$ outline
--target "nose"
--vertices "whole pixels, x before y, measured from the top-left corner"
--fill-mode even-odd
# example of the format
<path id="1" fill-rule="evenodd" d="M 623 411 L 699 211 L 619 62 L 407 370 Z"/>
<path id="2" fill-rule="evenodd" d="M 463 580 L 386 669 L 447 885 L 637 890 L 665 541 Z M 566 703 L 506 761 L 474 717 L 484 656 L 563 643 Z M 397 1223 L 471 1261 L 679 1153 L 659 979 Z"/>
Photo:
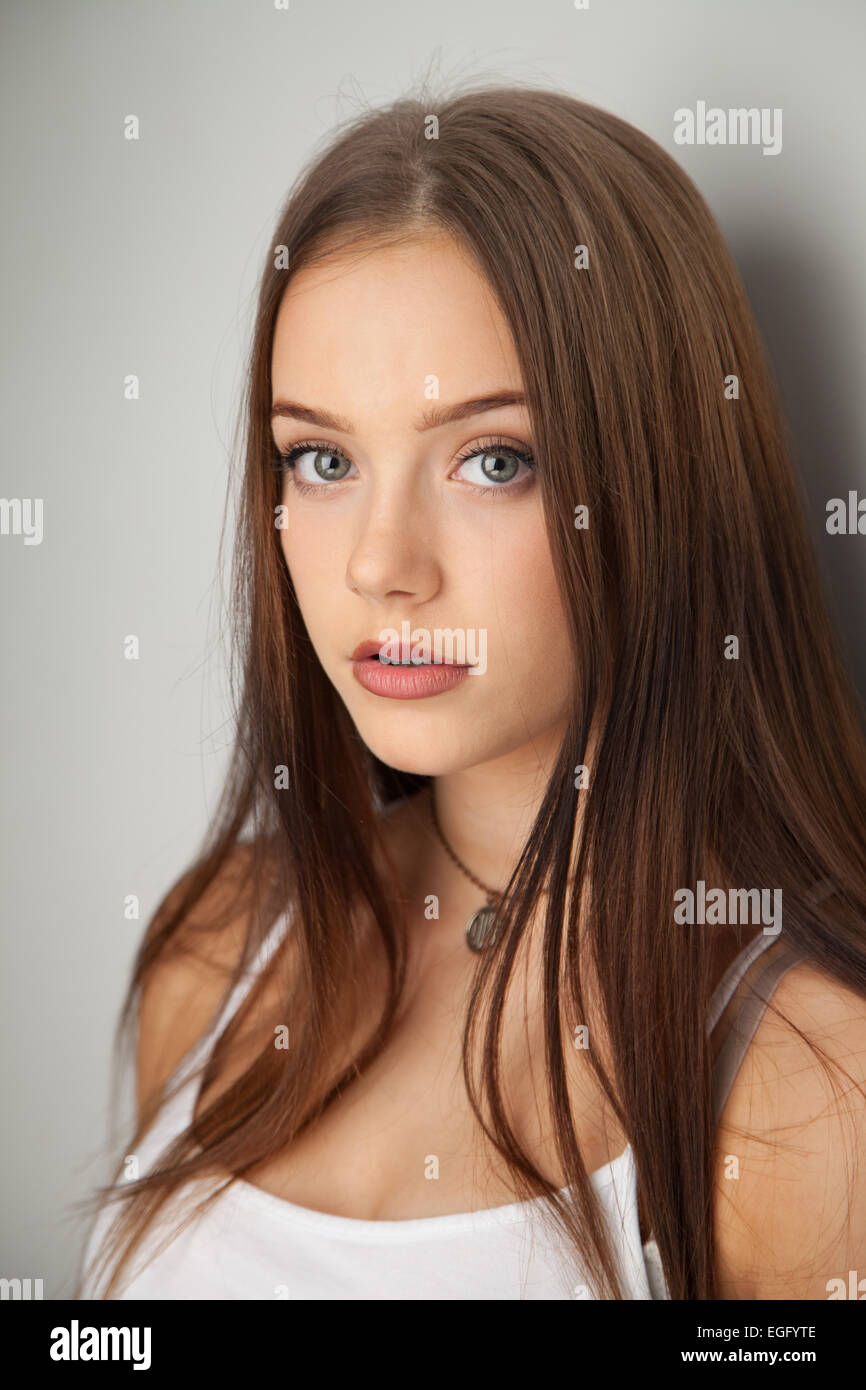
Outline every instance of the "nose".
<path id="1" fill-rule="evenodd" d="M 436 554 L 436 527 L 416 493 L 398 482 L 388 487 L 372 488 L 353 543 L 346 570 L 347 588 L 374 604 L 393 603 L 394 598 L 404 598 L 418 604 L 433 597 L 441 584 L 441 570 Z"/>

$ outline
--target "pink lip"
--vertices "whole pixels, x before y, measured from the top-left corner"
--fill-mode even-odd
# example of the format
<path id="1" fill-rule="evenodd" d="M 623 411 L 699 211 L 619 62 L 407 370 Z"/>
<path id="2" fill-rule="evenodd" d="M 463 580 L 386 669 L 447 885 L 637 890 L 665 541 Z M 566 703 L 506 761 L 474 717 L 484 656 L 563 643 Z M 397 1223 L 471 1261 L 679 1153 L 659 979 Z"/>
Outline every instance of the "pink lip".
<path id="1" fill-rule="evenodd" d="M 381 644 L 367 642 L 360 645 L 353 657 L 353 676 L 364 688 L 379 696 L 395 699 L 419 699 L 443 693 L 461 683 L 468 675 L 469 667 L 445 663 L 401 664 L 379 662 L 378 655 Z M 365 648 L 369 649 L 368 655 L 358 656 Z"/>
<path id="2" fill-rule="evenodd" d="M 378 657 L 384 643 L 381 641 L 371 639 L 360 642 L 353 652 L 351 659 L 354 661 L 362 660 L 366 658 L 374 656 Z"/>

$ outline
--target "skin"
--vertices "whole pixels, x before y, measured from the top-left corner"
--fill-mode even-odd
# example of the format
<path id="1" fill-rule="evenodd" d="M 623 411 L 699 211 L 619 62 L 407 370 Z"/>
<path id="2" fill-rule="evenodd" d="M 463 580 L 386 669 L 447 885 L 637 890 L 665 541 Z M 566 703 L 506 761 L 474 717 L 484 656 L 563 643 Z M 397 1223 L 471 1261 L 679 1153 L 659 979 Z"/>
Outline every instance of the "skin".
<path id="1" fill-rule="evenodd" d="M 273 397 L 341 417 L 345 432 L 283 415 L 273 418 L 274 443 L 283 454 L 308 440 L 348 459 L 348 478 L 337 485 L 319 480 L 310 450 L 294 475 L 318 488 L 314 494 L 300 491 L 289 473 L 282 492 L 288 520 L 280 538 L 311 642 L 367 745 L 387 764 L 436 777 L 437 815 L 448 840 L 481 881 L 496 889 L 505 885 L 533 821 L 564 731 L 571 691 L 565 667 L 566 625 L 549 549 L 537 477 L 522 463 L 508 485 L 486 479 L 481 461 L 493 437 L 532 455 L 534 435 L 526 406 L 514 402 L 424 431 L 415 428 L 422 411 L 523 388 L 514 343 L 491 291 L 466 254 L 447 238 L 435 237 L 328 262 L 299 273 L 288 285 L 276 323 L 272 360 Z M 480 1136 L 465 1095 L 461 1066 L 461 1021 L 477 961 L 464 942 L 467 919 L 484 901 L 479 889 L 456 868 L 433 833 L 424 791 L 385 817 L 385 838 L 402 874 L 399 891 L 406 903 L 437 894 L 439 918 L 410 921 L 407 980 L 398 1033 L 376 1064 L 282 1155 L 255 1170 L 256 1184 L 299 1204 L 370 1219 L 397 1219 L 507 1204 L 515 1200 L 503 1163 Z M 357 684 L 349 657 L 360 642 L 406 622 L 414 629 L 486 629 L 486 670 L 445 693 L 418 700 L 383 699 Z M 543 1091 L 541 1014 L 539 936 L 529 927 L 527 952 L 504 1027 L 504 1049 L 513 1058 L 512 1113 L 517 1134 L 548 1171 L 558 1172 L 549 1129 L 537 1106 Z M 602 1168 L 625 1149 L 625 1140 L 581 1055 L 574 1049 L 570 1081 L 590 1171 Z M 418 1177 L 418 1152 L 448 1156 L 435 1184 Z M 439 400 L 429 400 L 424 390 L 431 374 L 439 378 Z"/>
<path id="2" fill-rule="evenodd" d="M 434 403 L 444 406 L 523 386 L 511 334 L 486 283 L 451 241 L 426 239 L 301 271 L 286 290 L 276 325 L 272 362 L 274 397 L 325 409 L 355 426 L 351 434 L 285 418 L 274 419 L 273 436 L 281 451 L 309 438 L 343 451 L 353 466 L 345 482 L 321 482 L 315 495 L 300 494 L 288 474 L 283 495 L 288 524 L 279 534 L 311 642 L 369 749 L 391 766 L 437 777 L 437 807 L 444 832 L 482 881 L 496 888 L 505 883 L 530 826 L 563 729 L 569 702 L 565 623 L 546 536 L 539 483 L 523 466 L 513 484 L 486 481 L 480 459 L 491 435 L 532 452 L 533 434 L 526 406 L 510 405 L 419 434 L 416 418 Z M 450 691 L 421 700 L 387 700 L 358 685 L 349 658 L 358 643 L 408 619 L 413 629 L 473 628 L 487 631 L 487 670 Z M 432 373 L 439 378 L 439 402 L 427 400 L 424 387 Z M 302 463 L 303 479 L 317 480 L 310 453 Z M 456 457 L 477 442 L 479 454 L 461 464 Z"/>
<path id="3" fill-rule="evenodd" d="M 565 630 L 536 479 L 507 495 L 478 495 L 466 481 L 484 483 L 479 460 L 460 466 L 456 455 L 496 434 L 532 452 L 532 430 L 525 408 L 514 404 L 421 434 L 415 427 L 431 372 L 440 378 L 440 406 L 522 386 L 514 345 L 487 284 L 463 252 L 442 236 L 310 267 L 292 279 L 280 308 L 273 350 L 273 397 L 341 415 L 353 428 L 340 431 L 281 416 L 273 421 L 274 441 L 283 452 L 306 439 L 348 458 L 350 478 L 310 496 L 286 479 L 284 553 L 313 646 L 367 745 L 387 764 L 435 776 L 440 823 L 458 854 L 488 886 L 504 885 L 534 817 L 563 729 L 570 694 L 564 672 Z M 385 817 L 384 830 L 403 877 L 399 888 L 408 901 L 436 892 L 441 916 L 413 924 L 405 1002 L 395 1036 L 376 1063 L 283 1152 L 249 1174 L 258 1186 L 296 1204 L 355 1218 L 401 1220 L 514 1202 L 504 1165 L 488 1146 L 480 1150 L 460 1071 L 460 1024 L 476 961 L 463 942 L 465 923 L 481 897 L 432 835 L 423 792 Z M 850 1187 L 851 1169 L 866 1136 L 866 1004 L 809 964 L 788 972 L 774 997 L 779 1009 L 849 1073 L 844 1099 L 799 1036 L 767 1010 L 732 1088 L 720 1127 L 716 1194 L 717 1265 L 723 1299 L 827 1298 L 826 1280 L 856 1271 L 866 1279 L 866 1187 Z M 406 620 L 415 628 L 487 628 L 488 670 L 446 693 L 413 702 L 382 699 L 356 684 L 349 657 L 358 643 Z M 564 1184 L 539 1100 L 544 1093 L 538 934 L 529 923 L 515 1010 L 506 1008 L 503 1045 L 515 1133 L 553 1182 Z M 565 1049 L 574 1126 L 588 1172 L 600 1169 L 622 1152 L 626 1141 L 578 1050 Z M 159 1079 L 146 1040 L 157 1031 L 147 1011 L 163 1007 L 165 982 L 156 979 L 142 1006 L 140 1095 L 152 1093 Z M 246 1056 L 241 1038 L 234 1067 L 200 1098 L 202 1108 L 243 1070 L 261 1045 L 252 1025 Z M 198 976 L 173 988 L 205 1011 L 207 990 Z M 440 1157 L 440 1181 L 425 1182 L 418 1154 Z M 744 1130 L 781 1142 L 778 1150 L 744 1136 Z M 302 478 L 317 479 L 309 452 Z"/>

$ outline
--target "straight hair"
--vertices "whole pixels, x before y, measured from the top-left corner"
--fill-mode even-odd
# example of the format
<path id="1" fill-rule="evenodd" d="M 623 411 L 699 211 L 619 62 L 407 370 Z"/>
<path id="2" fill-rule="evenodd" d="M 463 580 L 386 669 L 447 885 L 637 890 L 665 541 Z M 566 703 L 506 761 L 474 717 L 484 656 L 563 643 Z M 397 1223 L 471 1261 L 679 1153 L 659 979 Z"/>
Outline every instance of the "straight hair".
<path id="1" fill-rule="evenodd" d="M 391 863 L 376 816 L 386 802 L 410 797 L 431 779 L 385 766 L 363 743 L 308 639 L 274 521 L 281 494 L 270 421 L 273 328 L 286 287 L 301 268 L 426 236 L 449 236 L 475 260 L 509 323 L 523 377 L 549 544 L 567 617 L 573 697 L 562 747 L 498 913 L 497 945 L 480 955 L 463 1033 L 464 1082 L 478 1124 L 503 1157 L 517 1198 L 543 1197 L 543 1210 L 568 1239 L 580 1276 L 599 1297 L 623 1297 L 616 1261 L 580 1151 L 568 1099 L 565 1058 L 577 1024 L 608 1040 L 607 1064 L 594 1046 L 586 1054 L 635 1154 L 641 1212 L 656 1241 L 672 1299 L 717 1298 L 713 1190 L 717 1169 L 707 1017 L 717 930 L 675 922 L 674 893 L 700 879 L 726 886 L 765 885 L 783 891 L 785 938 L 830 978 L 866 997 L 866 753 L 861 718 L 820 590 L 774 383 L 738 270 L 705 201 L 674 159 L 626 121 L 562 93 L 515 86 L 476 86 L 435 98 L 426 90 L 351 118 L 302 172 L 281 211 L 261 280 L 242 414 L 246 440 L 232 595 L 237 736 L 221 802 L 195 863 L 159 905 L 138 954 L 119 1026 L 126 1033 L 152 970 L 191 935 L 211 937 L 241 909 L 249 928 L 225 998 L 289 902 L 294 924 L 240 1011 L 209 1047 L 201 1092 L 225 1072 L 237 1031 L 269 983 L 276 986 L 293 1045 L 278 1051 L 266 1026 L 254 1062 L 207 1104 L 146 1175 L 99 1191 L 120 1206 L 104 1251 L 105 1297 L 181 1186 L 210 1173 L 226 1179 L 204 1204 L 295 1138 L 387 1045 L 405 981 L 404 923 L 380 863 Z M 569 1191 L 565 1196 L 523 1149 L 509 1121 L 498 1055 L 499 1030 L 513 964 L 542 892 L 545 1102 Z M 374 963 L 382 970 L 381 1008 L 373 1026 L 363 1026 L 365 982 Z M 134 1150 L 157 1112 L 155 1100 L 130 1142 Z M 288 768 L 288 786 L 275 786 L 275 767 Z M 575 529 L 576 508 L 585 506 L 588 526 Z M 740 659 L 724 654 L 735 635 Z"/>

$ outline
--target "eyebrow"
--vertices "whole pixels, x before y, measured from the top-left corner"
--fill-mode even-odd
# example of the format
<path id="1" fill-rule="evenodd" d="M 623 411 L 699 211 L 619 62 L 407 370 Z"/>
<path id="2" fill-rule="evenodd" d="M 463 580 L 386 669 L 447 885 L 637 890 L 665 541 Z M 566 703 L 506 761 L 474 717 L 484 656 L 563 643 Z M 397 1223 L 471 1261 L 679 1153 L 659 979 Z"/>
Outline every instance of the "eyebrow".
<path id="1" fill-rule="evenodd" d="M 525 396 L 522 391 L 510 390 L 499 391 L 451 405 L 432 406 L 415 423 L 416 431 L 423 432 L 494 410 L 516 405 L 525 405 Z M 320 409 L 315 409 L 287 400 L 275 400 L 271 408 L 271 419 L 278 417 L 289 417 L 305 421 L 311 424 L 349 434 L 355 433 L 353 424 L 342 417 Z"/>

